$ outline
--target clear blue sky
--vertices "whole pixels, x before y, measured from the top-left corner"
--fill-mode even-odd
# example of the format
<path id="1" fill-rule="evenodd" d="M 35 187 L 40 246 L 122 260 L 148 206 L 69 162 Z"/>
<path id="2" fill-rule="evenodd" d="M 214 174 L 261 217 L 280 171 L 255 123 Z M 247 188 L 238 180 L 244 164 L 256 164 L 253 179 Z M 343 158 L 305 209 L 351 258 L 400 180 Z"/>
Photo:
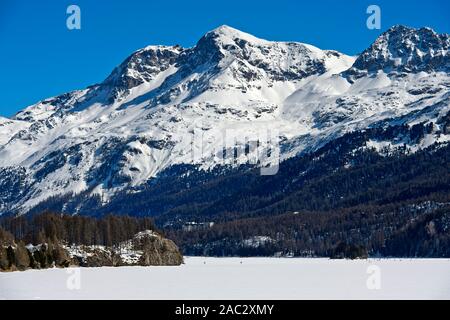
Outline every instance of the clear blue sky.
<path id="1" fill-rule="evenodd" d="M 204 33 L 220 25 L 225 24 L 270 40 L 285 40 L 309 43 L 324 49 L 334 49 L 349 54 L 357 54 L 366 48 L 383 31 L 395 24 L 404 24 L 415 27 L 429 26 L 441 33 L 450 33 L 450 0 L 397 1 L 361 0 L 310 0 L 306 1 L 292 0 L 229 0 L 225 1 L 215 0 L 164 0 L 154 1 L 132 0 L 119 1 L 95 0 L 38 0 L 0 0 L 0 115 L 9 117 L 21 109 L 42 99 L 100 82 L 125 58 L 135 50 L 150 44 L 193 46 Z M 382 11 L 382 31 L 366 29 L 366 7 L 371 4 L 378 4 Z M 80 5 L 82 16 L 82 29 L 71 31 L 66 28 L 66 10 L 69 4 Z"/>

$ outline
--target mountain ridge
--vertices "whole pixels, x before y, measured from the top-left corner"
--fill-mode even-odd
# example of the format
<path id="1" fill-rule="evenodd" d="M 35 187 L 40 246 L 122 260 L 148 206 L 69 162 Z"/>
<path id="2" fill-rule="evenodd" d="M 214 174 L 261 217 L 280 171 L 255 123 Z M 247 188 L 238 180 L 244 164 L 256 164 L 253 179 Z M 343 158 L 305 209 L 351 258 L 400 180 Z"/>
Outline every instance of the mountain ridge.
<path id="1" fill-rule="evenodd" d="M 101 83 L 41 101 L 25 109 L 9 120 L 0 119 L 0 184 L 8 185 L 16 172 L 20 191 L 1 196 L 0 212 L 25 212 L 52 196 L 88 192 L 102 197 L 106 204 L 118 192 L 140 188 L 174 166 L 191 165 L 198 170 L 209 170 L 226 165 L 237 166 L 249 163 L 247 157 L 241 157 L 226 163 L 216 154 L 224 143 L 223 131 L 231 129 L 236 137 L 249 135 L 253 140 L 263 129 L 277 132 L 280 139 L 281 161 L 312 151 L 349 132 L 401 122 L 412 126 L 419 122 L 433 122 L 436 126 L 416 148 L 450 140 L 444 126 L 440 124 L 448 111 L 450 82 L 449 71 L 448 34 L 440 35 L 428 28 L 416 29 L 398 26 L 389 29 L 358 57 L 351 57 L 332 50 L 321 50 L 313 46 L 296 42 L 274 42 L 260 39 L 227 26 L 221 26 L 207 33 L 191 48 L 176 46 L 147 46 L 131 54 Z M 202 131 L 203 154 L 199 160 L 192 156 L 194 132 Z M 393 63 L 399 52 L 405 53 L 406 59 Z M 396 145 L 397 141 L 386 141 L 385 144 Z"/>

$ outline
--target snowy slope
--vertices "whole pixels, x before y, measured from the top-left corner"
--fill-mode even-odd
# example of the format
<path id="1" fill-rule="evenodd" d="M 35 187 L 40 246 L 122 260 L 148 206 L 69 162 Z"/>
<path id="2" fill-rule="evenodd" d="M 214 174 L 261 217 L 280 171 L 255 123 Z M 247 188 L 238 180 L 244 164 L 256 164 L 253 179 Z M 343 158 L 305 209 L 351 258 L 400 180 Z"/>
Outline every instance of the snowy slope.
<path id="1" fill-rule="evenodd" d="M 438 35 L 428 28 L 418 30 L 400 27 L 390 29 L 359 57 L 351 57 L 335 51 L 323 50 L 303 43 L 266 41 L 227 26 L 222 26 L 205 34 L 193 48 L 150 46 L 133 53 L 100 84 L 45 100 L 25 109 L 10 120 L 0 120 L 0 185 L 11 185 L 11 179 L 20 175 L 20 186 L 0 199 L 0 213 L 13 210 L 23 212 L 51 196 L 86 191 L 101 195 L 105 202 L 119 190 L 138 187 L 175 164 L 197 164 L 203 170 L 225 163 L 217 156 L 225 142 L 223 132 L 231 130 L 236 137 L 269 130 L 279 133 L 282 143 L 282 159 L 311 150 L 346 132 L 385 122 L 413 123 L 441 119 L 449 110 L 448 35 Z M 203 137 L 202 157 L 195 157 L 194 137 L 200 131 Z M 437 134 L 437 128 L 427 139 L 428 143 L 447 139 L 447 135 Z M 245 163 L 248 159 L 241 157 L 229 164 Z M 420 51 L 401 49 L 420 44 Z M 391 59 L 396 59 L 396 68 L 388 68 Z M 378 60 L 379 68 L 365 68 L 374 64 Z M 402 52 L 406 52 L 404 59 L 397 59 Z M 405 43 L 398 40 L 406 37 Z"/>
<path id="2" fill-rule="evenodd" d="M 10 141 L 8 140 L 15 135 L 19 131 L 27 129 L 30 125 L 31 124 L 27 122 L 14 120 L 1 117 L 0 118 L 0 147 Z"/>

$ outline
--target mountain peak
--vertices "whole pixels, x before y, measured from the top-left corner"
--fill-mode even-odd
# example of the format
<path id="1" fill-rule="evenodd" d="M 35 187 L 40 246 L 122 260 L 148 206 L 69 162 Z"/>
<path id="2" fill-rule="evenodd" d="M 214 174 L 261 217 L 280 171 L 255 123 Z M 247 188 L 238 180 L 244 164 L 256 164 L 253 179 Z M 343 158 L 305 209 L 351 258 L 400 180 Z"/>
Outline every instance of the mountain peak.
<path id="1" fill-rule="evenodd" d="M 415 28 L 399 24 L 398 24 L 391 27 L 381 35 L 385 35 L 387 34 L 389 35 L 399 33 L 405 34 L 408 33 L 416 33 L 418 34 L 429 33 L 437 35 L 437 34 L 432 28 L 428 27 L 422 27 L 417 29 Z"/>
<path id="2" fill-rule="evenodd" d="M 210 32 L 215 33 L 225 34 L 230 33 L 236 33 L 236 32 L 240 33 L 241 31 L 232 27 L 231 27 L 227 25 L 222 25 L 218 27 L 210 31 Z"/>
<path id="3" fill-rule="evenodd" d="M 399 24 L 395 25 L 394 25 L 388 29 L 385 33 L 400 32 L 405 32 L 415 30 L 414 28 Z"/>
<path id="4" fill-rule="evenodd" d="M 450 38 L 448 34 L 438 34 L 433 29 L 424 27 L 419 29 L 412 28 L 402 25 L 395 25 L 379 36 L 372 45 L 361 54 L 355 62 L 353 66 L 346 74 L 358 77 L 363 76 L 368 73 L 377 72 L 381 70 L 387 73 L 420 72 L 442 71 L 447 72 L 450 70 L 450 53 L 448 50 L 450 46 Z"/>
<path id="5" fill-rule="evenodd" d="M 403 25 L 394 25 L 377 38 L 376 42 L 377 41 L 381 42 L 385 40 L 392 42 L 394 41 L 403 42 L 403 43 L 408 40 L 412 41 L 416 40 L 426 40 L 442 38 L 449 37 L 445 34 L 440 35 L 431 28 L 429 27 L 414 28 Z"/>
<path id="6" fill-rule="evenodd" d="M 269 43 L 269 41 L 263 40 L 256 37 L 248 33 L 239 30 L 234 28 L 227 25 L 222 25 L 206 33 L 203 38 L 209 39 L 213 38 L 216 42 L 220 42 L 222 44 L 231 44 L 238 40 L 244 40 L 248 42 L 265 43 Z"/>
<path id="7" fill-rule="evenodd" d="M 133 53 L 122 63 L 117 67 L 113 71 L 103 82 L 101 89 L 106 89 L 110 91 L 109 96 L 109 101 L 111 102 L 127 94 L 129 90 L 142 84 L 151 81 L 160 73 L 168 69 L 170 66 L 175 64 L 176 59 L 183 50 L 179 45 L 173 46 L 150 45 Z"/>

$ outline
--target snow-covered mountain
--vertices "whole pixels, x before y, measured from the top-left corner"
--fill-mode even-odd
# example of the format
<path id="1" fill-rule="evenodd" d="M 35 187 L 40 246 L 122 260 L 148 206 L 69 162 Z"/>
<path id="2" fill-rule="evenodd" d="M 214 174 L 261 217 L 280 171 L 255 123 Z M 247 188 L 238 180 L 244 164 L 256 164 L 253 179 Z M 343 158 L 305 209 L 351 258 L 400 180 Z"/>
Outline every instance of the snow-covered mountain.
<path id="1" fill-rule="evenodd" d="M 448 34 L 438 34 L 430 28 L 413 29 L 398 25 L 391 28 L 377 39 L 372 45 L 361 54 L 347 74 L 354 74 L 358 77 L 364 76 L 370 73 L 377 73 L 380 69 L 387 73 L 418 72 L 422 71 L 429 72 L 435 72 L 440 71 L 448 73 L 450 69 L 450 57 L 448 53 L 450 46 L 450 38 Z"/>
<path id="2" fill-rule="evenodd" d="M 2 146 L 8 142 L 10 138 L 16 134 L 16 133 L 29 127 L 30 123 L 21 121 L 18 121 L 1 117 L 0 118 L 0 146 Z"/>
<path id="3" fill-rule="evenodd" d="M 281 143 L 281 160 L 316 149 L 325 143 L 348 132 L 391 123 L 414 124 L 424 122 L 435 122 L 432 132 L 413 149 L 450 139 L 440 120 L 447 116 L 450 108 L 449 34 L 439 35 L 429 28 L 415 29 L 399 26 L 389 29 L 358 57 L 352 57 L 335 51 L 323 50 L 303 43 L 266 41 L 227 26 L 223 26 L 206 33 L 193 48 L 150 46 L 133 53 L 101 83 L 42 101 L 23 110 L 11 119 L 0 118 L 0 212 L 24 212 L 52 196 L 86 192 L 100 195 L 105 202 L 119 191 L 138 188 L 177 164 L 191 164 L 205 170 L 225 164 L 217 152 L 224 143 L 223 132 L 231 130 L 235 136 L 251 135 L 267 129 L 278 133 Z M 196 141 L 195 134 L 199 132 L 203 135 L 202 158 L 193 156 Z M 406 141 L 377 141 L 373 145 L 400 144 Z M 249 158 L 239 157 L 228 163 L 236 165 L 247 162 Z"/>

